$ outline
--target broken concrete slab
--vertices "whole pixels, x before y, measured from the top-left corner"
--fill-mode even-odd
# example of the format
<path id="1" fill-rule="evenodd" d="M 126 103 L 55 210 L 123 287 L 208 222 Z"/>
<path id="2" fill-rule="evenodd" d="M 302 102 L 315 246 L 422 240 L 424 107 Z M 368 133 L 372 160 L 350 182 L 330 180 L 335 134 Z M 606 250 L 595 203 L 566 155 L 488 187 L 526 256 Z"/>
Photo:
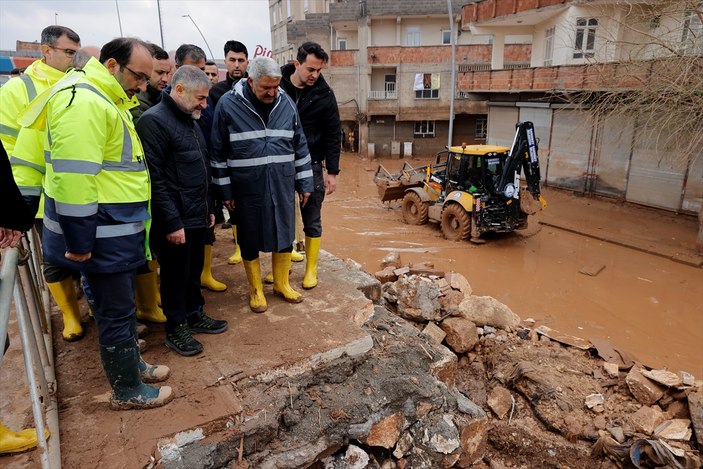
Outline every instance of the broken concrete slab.
<path id="1" fill-rule="evenodd" d="M 659 385 L 643 375 L 638 367 L 633 367 L 626 377 L 625 381 L 630 391 L 637 401 L 646 406 L 652 405 L 661 398 L 664 394 L 665 389 Z"/>
<path id="2" fill-rule="evenodd" d="M 699 446 L 703 447 L 703 392 L 699 391 L 689 393 L 687 397 L 689 411 L 697 443 L 698 441 Z"/>

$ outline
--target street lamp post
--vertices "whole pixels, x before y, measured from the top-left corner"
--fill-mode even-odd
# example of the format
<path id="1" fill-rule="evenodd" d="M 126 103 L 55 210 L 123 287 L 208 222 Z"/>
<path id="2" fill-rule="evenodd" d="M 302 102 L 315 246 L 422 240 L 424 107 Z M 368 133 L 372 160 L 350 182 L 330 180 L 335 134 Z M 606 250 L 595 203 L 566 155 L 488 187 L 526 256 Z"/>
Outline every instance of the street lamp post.
<path id="1" fill-rule="evenodd" d="M 210 58 L 214 60 L 214 56 L 206 39 L 202 32 L 192 17 L 188 14 L 184 15 L 182 15 L 182 17 L 186 17 L 190 19 L 200 34 L 206 45 L 210 54 Z"/>

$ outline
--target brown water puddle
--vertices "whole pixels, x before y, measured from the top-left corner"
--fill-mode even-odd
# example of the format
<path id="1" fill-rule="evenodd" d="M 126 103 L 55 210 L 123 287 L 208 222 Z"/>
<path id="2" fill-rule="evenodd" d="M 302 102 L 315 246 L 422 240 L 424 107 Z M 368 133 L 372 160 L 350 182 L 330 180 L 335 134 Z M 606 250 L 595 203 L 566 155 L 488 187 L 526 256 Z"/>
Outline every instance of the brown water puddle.
<path id="1" fill-rule="evenodd" d="M 675 371 L 686 370 L 703 379 L 703 269 L 674 262 L 668 259 L 532 222 L 528 230 L 514 234 L 498 236 L 479 246 L 466 242 L 453 242 L 443 239 L 437 225 L 411 226 L 403 223 L 399 203 L 384 204 L 380 202 L 372 179 L 378 163 L 346 154 L 337 192 L 326 200 L 323 217 L 324 231 L 323 248 L 340 257 L 355 259 L 369 273 L 377 272 L 382 257 L 392 251 L 400 253 L 403 264 L 432 260 L 438 269 L 459 271 L 468 279 L 476 295 L 492 296 L 507 305 L 523 319 L 532 318 L 564 333 L 584 338 L 602 338 L 633 354 L 646 365 Z M 589 276 L 578 271 L 593 264 L 606 266 L 597 276 Z M 402 162 L 384 160 L 383 164 L 390 170 L 396 170 Z"/>

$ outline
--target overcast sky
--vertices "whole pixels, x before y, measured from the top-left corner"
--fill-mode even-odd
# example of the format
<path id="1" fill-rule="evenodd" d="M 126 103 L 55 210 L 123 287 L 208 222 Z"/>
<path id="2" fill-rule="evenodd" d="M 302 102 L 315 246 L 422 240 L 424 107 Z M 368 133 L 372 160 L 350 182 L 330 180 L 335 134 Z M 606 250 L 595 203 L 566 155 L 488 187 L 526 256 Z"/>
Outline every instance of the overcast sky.
<path id="1" fill-rule="evenodd" d="M 119 8 L 123 36 L 133 36 L 161 45 L 157 5 L 157 0 L 75 0 L 71 1 L 51 0 L 0 0 L 0 50 L 15 50 L 15 40 L 39 41 L 41 30 L 48 25 L 57 23 L 69 27 L 78 33 L 81 38 L 82 45 L 95 45 L 99 47 L 120 35 L 120 23 L 117 12 Z M 193 0 L 189 1 L 173 0 L 160 0 L 165 50 L 174 50 L 184 42 L 199 45 L 209 57 L 210 53 L 198 30 L 191 20 L 181 15 L 190 15 L 202 32 L 215 59 L 223 59 L 223 46 L 226 41 L 232 39 L 239 40 L 247 46 L 250 57 L 254 56 L 258 45 L 271 49 L 271 42 L 267 0 Z"/>

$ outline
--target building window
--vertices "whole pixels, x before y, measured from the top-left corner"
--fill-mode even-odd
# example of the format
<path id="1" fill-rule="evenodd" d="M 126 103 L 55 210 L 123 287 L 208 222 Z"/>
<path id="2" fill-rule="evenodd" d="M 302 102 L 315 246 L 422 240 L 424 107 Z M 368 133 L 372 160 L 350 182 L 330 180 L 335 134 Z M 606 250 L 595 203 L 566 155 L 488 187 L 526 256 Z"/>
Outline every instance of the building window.
<path id="1" fill-rule="evenodd" d="M 446 45 L 452 44 L 451 43 L 451 31 L 449 30 L 442 30 L 441 35 L 441 44 Z"/>
<path id="2" fill-rule="evenodd" d="M 439 79 L 440 75 L 438 73 L 430 74 L 424 73 L 426 74 L 416 74 L 414 86 L 415 96 L 416 99 L 439 99 Z"/>
<path id="3" fill-rule="evenodd" d="M 416 121 L 414 124 L 414 137 L 422 138 L 435 137 L 435 120 L 424 120 L 422 121 Z"/>
<path id="4" fill-rule="evenodd" d="M 408 27 L 406 33 L 406 46 L 420 46 L 421 40 L 421 32 L 419 27 Z"/>
<path id="5" fill-rule="evenodd" d="M 545 31 L 545 38 L 544 61 L 543 66 L 548 67 L 552 65 L 554 45 L 555 25 Z"/>
<path id="6" fill-rule="evenodd" d="M 293 15 L 291 4 L 291 0 L 287 0 L 287 12 L 288 18 L 291 18 Z"/>
<path id="7" fill-rule="evenodd" d="M 274 5 L 271 10 L 272 10 L 272 24 L 275 25 L 278 23 L 277 14 L 277 10 L 276 5 Z"/>
<path id="8" fill-rule="evenodd" d="M 477 118 L 476 121 L 475 134 L 475 138 L 485 140 L 487 137 L 487 118 Z"/>
<path id="9" fill-rule="evenodd" d="M 384 75 L 384 87 L 385 95 L 387 99 L 397 99 L 396 88 L 396 75 L 392 74 L 393 75 Z"/>
<path id="10" fill-rule="evenodd" d="M 340 50 L 347 50 L 347 39 L 345 38 L 338 38 L 337 41 L 337 49 Z"/>
<path id="11" fill-rule="evenodd" d="M 703 23 L 700 16 L 694 10 L 686 13 L 684 20 L 682 34 L 681 45 L 684 52 L 691 54 L 701 54 L 703 51 Z M 698 4 L 698 11 L 703 11 L 703 3 Z"/>
<path id="12" fill-rule="evenodd" d="M 573 58 L 588 58 L 594 56 L 595 47 L 596 31 L 598 24 L 598 20 L 594 18 L 578 18 L 576 24 L 576 29 L 574 51 Z"/>
<path id="13" fill-rule="evenodd" d="M 309 0 L 304 0 L 303 5 L 304 14 L 305 12 L 306 14 L 309 10 Z"/>

